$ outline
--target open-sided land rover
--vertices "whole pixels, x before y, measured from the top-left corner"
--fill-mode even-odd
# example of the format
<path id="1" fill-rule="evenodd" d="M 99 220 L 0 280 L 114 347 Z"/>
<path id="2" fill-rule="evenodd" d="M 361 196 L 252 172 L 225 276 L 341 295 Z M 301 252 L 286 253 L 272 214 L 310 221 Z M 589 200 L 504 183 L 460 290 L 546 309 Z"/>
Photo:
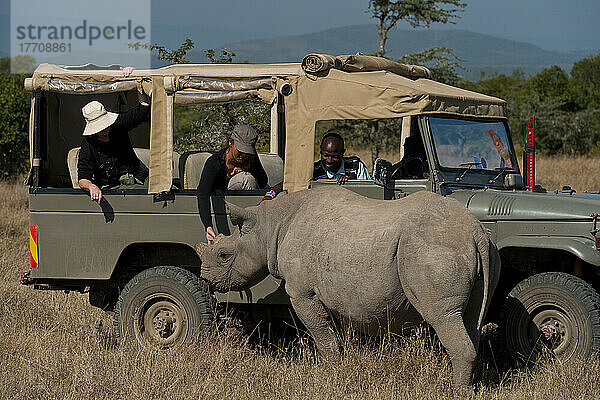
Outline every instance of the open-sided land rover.
<path id="1" fill-rule="evenodd" d="M 336 182 L 311 181 L 314 157 L 315 133 L 324 126 L 346 129 L 384 129 L 400 138 L 396 160 L 378 160 L 374 166 L 374 180 L 351 180 L 344 186 L 365 196 L 393 200 L 419 190 L 434 191 L 458 200 L 480 219 L 499 248 L 502 259 L 502 275 L 488 319 L 498 321 L 507 350 L 516 357 L 528 357 L 540 345 L 547 345 L 561 359 L 589 355 L 600 347 L 600 234 L 597 226 L 600 198 L 596 193 L 525 191 L 507 123 L 505 101 L 431 81 L 425 68 L 402 65 L 374 57 L 310 55 L 298 64 L 253 65 L 249 64 L 175 65 L 157 69 L 136 71 L 124 78 L 118 68 L 91 66 L 71 67 L 42 64 L 24 84 L 32 93 L 30 132 L 32 170 L 28 179 L 30 198 L 31 267 L 22 277 L 22 283 L 39 288 L 89 292 L 90 304 L 114 312 L 117 336 L 164 347 L 177 346 L 211 324 L 215 301 L 198 277 L 202 267 L 193 245 L 206 238 L 197 213 L 195 190 L 207 153 L 202 151 L 173 152 L 174 107 L 181 104 L 219 104 L 257 98 L 271 106 L 269 154 L 260 155 L 272 185 L 282 181 L 289 192 Z M 149 167 L 149 189 L 106 190 L 102 203 L 91 202 L 87 193 L 77 187 L 75 166 L 84 122 L 79 110 L 91 99 L 101 100 L 110 111 L 123 112 L 135 105 L 136 89 L 152 93 L 151 123 L 142 125 L 130 134 L 139 157 Z M 289 304 L 282 284 L 269 277 L 246 292 L 232 292 L 216 296 L 218 303 L 245 304 L 251 309 Z M 212 196 L 212 213 L 217 231 L 228 235 L 233 231 L 225 201 L 245 207 L 259 203 L 265 191 L 225 192 Z"/>

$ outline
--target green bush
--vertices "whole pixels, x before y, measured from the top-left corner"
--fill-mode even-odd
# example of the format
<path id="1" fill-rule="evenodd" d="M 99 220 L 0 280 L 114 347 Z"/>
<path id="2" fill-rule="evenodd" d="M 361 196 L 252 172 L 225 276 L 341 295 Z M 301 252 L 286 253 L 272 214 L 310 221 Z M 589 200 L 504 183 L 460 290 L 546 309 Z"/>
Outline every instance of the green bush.
<path id="1" fill-rule="evenodd" d="M 6 177 L 24 172 L 28 169 L 29 165 L 28 124 L 30 108 L 31 94 L 25 91 L 23 84 L 26 74 L 18 74 L 0 73 L 0 177 Z"/>
<path id="2" fill-rule="evenodd" d="M 465 88 L 501 98 L 507 101 L 507 113 L 515 145 L 521 148 L 524 144 L 526 125 L 530 116 L 534 115 L 536 119 L 536 148 L 539 153 L 550 155 L 581 155 L 598 152 L 600 139 L 600 54 L 575 63 L 571 75 L 557 66 L 546 68 L 537 74 L 527 78 L 518 70 L 510 76 L 500 75 L 482 79 L 477 82 L 467 82 L 463 84 Z"/>

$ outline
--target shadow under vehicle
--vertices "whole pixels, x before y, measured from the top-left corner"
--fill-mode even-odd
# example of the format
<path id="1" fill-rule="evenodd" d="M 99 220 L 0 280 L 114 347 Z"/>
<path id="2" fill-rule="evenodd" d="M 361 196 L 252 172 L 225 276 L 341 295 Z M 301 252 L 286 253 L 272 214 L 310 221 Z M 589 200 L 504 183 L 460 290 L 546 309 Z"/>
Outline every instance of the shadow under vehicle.
<path id="1" fill-rule="evenodd" d="M 217 303 L 271 312 L 290 303 L 281 283 L 270 276 L 248 291 L 211 295 L 198 277 L 202 266 L 193 246 L 206 238 L 197 213 L 195 190 L 207 152 L 191 151 L 180 154 L 173 151 L 174 107 L 180 104 L 221 104 L 257 98 L 270 106 L 270 152 L 260 155 L 271 185 L 282 181 L 289 192 L 336 183 L 332 180 L 312 181 L 316 133 L 331 126 L 340 130 L 383 130 L 398 139 L 398 161 L 378 160 L 374 163 L 373 180 L 349 180 L 344 187 L 369 197 L 393 200 L 424 189 L 460 200 L 484 225 L 500 251 L 503 272 L 487 319 L 498 321 L 506 347 L 513 357 L 527 359 L 541 346 L 548 346 L 559 358 L 585 357 L 600 348 L 600 298 L 599 294 L 600 236 L 597 225 L 600 196 L 590 193 L 525 191 L 511 138 L 503 100 L 438 83 L 428 78 L 428 70 L 373 57 L 310 55 L 300 64 L 268 64 L 174 65 L 152 70 L 138 70 L 126 79 L 116 67 L 40 65 L 25 85 L 32 93 L 30 132 L 32 170 L 28 179 L 30 198 L 31 268 L 23 274 L 22 282 L 35 288 L 89 292 L 90 304 L 115 313 L 115 329 L 119 339 L 170 348 L 189 340 L 212 323 Z M 87 193 L 77 187 L 74 167 L 83 129 L 82 106 L 93 99 L 102 101 L 110 111 L 123 112 L 135 105 L 136 89 L 152 93 L 151 123 L 140 126 L 130 135 L 139 157 L 149 167 L 149 189 L 107 190 L 100 205 L 91 201 Z M 217 192 L 211 199 L 214 225 L 219 233 L 230 234 L 234 229 L 227 215 L 226 201 L 242 207 L 259 204 L 264 191 Z"/>

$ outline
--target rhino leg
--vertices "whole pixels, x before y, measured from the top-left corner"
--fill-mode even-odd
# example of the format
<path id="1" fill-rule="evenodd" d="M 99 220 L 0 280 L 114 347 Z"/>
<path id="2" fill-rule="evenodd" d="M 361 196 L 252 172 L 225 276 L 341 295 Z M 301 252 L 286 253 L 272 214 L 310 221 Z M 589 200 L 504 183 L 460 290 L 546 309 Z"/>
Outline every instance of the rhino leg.
<path id="1" fill-rule="evenodd" d="M 330 322 L 329 314 L 321 302 L 314 296 L 312 297 L 295 297 L 291 298 L 291 303 L 296 313 L 311 335 L 319 351 L 331 360 L 336 360 L 340 358 L 340 352 L 338 343 L 332 326 Z"/>
<path id="2" fill-rule="evenodd" d="M 442 320 L 432 321 L 426 321 L 432 326 L 451 359 L 453 375 L 453 381 L 456 387 L 463 387 L 471 385 L 471 378 L 477 355 L 476 349 L 464 325 L 461 315 L 456 315 Z"/>
<path id="3" fill-rule="evenodd" d="M 472 325 L 477 323 L 470 318 L 466 318 L 469 328 L 465 325 L 463 308 L 466 301 L 462 301 L 460 296 L 441 297 L 433 288 L 422 284 L 420 294 L 429 301 L 420 301 L 412 290 L 406 290 L 408 299 L 426 322 L 434 329 L 438 337 L 451 359 L 454 385 L 458 387 L 465 387 L 471 384 L 472 372 L 477 358 L 476 345 L 479 340 L 478 331 Z M 412 287 L 406 285 L 407 289 Z"/>

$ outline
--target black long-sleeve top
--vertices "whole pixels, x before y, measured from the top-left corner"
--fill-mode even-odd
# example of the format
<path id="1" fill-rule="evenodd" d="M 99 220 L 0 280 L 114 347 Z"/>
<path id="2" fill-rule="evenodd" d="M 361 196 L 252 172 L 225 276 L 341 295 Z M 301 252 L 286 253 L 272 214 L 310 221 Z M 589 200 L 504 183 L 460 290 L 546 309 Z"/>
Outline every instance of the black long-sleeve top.
<path id="1" fill-rule="evenodd" d="M 147 169 L 143 168 L 133 149 L 128 133 L 132 129 L 148 118 L 150 111 L 150 106 L 140 105 L 124 113 L 119 114 L 114 124 L 109 127 L 109 142 L 102 142 L 97 139 L 96 135 L 84 136 L 78 158 L 78 179 L 88 179 L 100 187 L 107 185 L 118 185 L 120 176 L 127 173 L 131 173 L 138 179 L 143 182 L 148 174 Z"/>
<path id="2" fill-rule="evenodd" d="M 210 156 L 205 163 L 197 189 L 197 200 L 200 217 L 205 229 L 213 226 L 210 210 L 210 194 L 217 190 L 226 190 L 228 182 L 227 169 L 224 157 L 226 148 Z M 252 161 L 248 172 L 252 174 L 257 181 L 260 188 L 264 188 L 267 186 L 268 178 L 266 173 L 258 157 L 259 156 L 255 156 Z"/>

